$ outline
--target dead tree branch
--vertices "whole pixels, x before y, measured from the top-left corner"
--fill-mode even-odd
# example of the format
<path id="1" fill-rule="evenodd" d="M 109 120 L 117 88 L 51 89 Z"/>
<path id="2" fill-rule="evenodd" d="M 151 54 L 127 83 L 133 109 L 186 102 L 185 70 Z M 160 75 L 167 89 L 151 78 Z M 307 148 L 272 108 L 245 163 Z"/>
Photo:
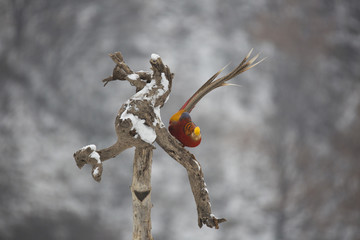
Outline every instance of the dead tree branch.
<path id="1" fill-rule="evenodd" d="M 195 156 L 185 149 L 165 128 L 160 128 L 162 129 L 157 129 L 157 138 L 156 142 L 173 158 L 184 167 L 187 171 L 189 180 L 197 208 L 198 216 L 198 224 L 200 228 L 205 224 L 207 226 L 211 228 L 214 227 L 217 229 L 219 228 L 218 224 L 227 220 L 223 218 L 218 219 L 212 214 L 210 201 L 209 194 L 204 178 L 200 163 L 196 160 Z"/>
<path id="2" fill-rule="evenodd" d="M 105 149 L 97 150 L 95 145 L 89 145 L 80 149 L 73 154 L 77 165 L 80 168 L 87 164 L 92 165 L 92 176 L 96 181 L 100 181 L 103 171 L 103 162 L 116 156 L 126 149 L 132 147 L 136 147 L 134 161 L 132 190 L 133 196 L 134 218 L 134 228 L 133 239 L 151 239 L 151 222 L 150 218 L 151 202 L 151 187 L 150 182 L 153 145 L 155 141 L 173 158 L 183 166 L 187 171 L 191 188 L 194 196 L 198 214 L 198 225 L 219 228 L 218 224 L 225 221 L 223 218 L 219 219 L 212 214 L 210 200 L 203 173 L 200 165 L 193 155 L 188 151 L 169 133 L 161 119 L 160 114 L 160 108 L 165 104 L 171 91 L 173 75 L 168 67 L 164 65 L 159 55 L 153 54 L 150 61 L 152 71 L 148 72 L 141 71 L 135 72 L 125 63 L 120 52 L 109 55 L 116 65 L 113 71 L 113 75 L 103 80 L 105 85 L 114 80 L 127 81 L 132 85 L 136 87 L 136 93 L 127 101 L 122 105 L 115 120 L 115 129 L 118 138 L 115 144 Z"/>

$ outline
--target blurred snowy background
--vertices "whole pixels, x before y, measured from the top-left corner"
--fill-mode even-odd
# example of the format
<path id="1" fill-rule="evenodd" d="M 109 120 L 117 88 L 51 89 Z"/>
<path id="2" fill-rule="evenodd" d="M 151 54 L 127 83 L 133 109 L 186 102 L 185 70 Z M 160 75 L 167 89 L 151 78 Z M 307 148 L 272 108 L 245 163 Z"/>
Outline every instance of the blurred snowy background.
<path id="1" fill-rule="evenodd" d="M 131 239 L 132 227 L 131 185 L 133 148 L 104 164 L 103 180 L 99 184 L 92 179 L 89 166 L 79 171 L 72 156 L 75 151 L 86 144 L 96 144 L 100 149 L 115 142 L 114 120 L 119 108 L 135 91 L 127 82 L 113 82 L 104 88 L 100 81 L 111 74 L 114 64 L 106 54 L 121 50 L 127 63 L 135 70 L 149 70 L 151 53 L 158 53 L 175 74 L 171 98 L 161 111 L 164 123 L 204 81 L 229 62 L 228 71 L 238 64 L 251 48 L 267 57 L 266 61 L 237 78 L 234 82 L 241 84 L 242 88 L 231 87 L 219 89 L 207 96 L 192 113 L 192 119 L 202 128 L 203 142 L 193 152 L 202 165 L 210 194 L 214 215 L 229 219 L 218 229 L 198 228 L 195 205 L 185 170 L 158 147 L 153 157 L 152 199 L 154 206 L 152 210 L 153 235 L 156 240 L 175 239 L 237 239 L 275 240 L 331 239 L 356 240 L 360 235 L 360 3 L 355 0 L 290 0 L 200 0 L 168 1 L 162 0 L 106 1 L 84 0 L 0 0 L 0 203 L 0 239 Z"/>

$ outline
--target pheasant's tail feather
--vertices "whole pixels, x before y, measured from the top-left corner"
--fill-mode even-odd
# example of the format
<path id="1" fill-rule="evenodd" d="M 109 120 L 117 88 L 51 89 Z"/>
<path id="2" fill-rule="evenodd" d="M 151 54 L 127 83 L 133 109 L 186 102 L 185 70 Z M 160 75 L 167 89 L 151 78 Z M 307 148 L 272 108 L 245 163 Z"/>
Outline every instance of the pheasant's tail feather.
<path id="1" fill-rule="evenodd" d="M 245 68 L 242 72 L 244 72 L 254 67 L 266 59 L 266 57 L 265 57 L 260 60 L 256 62 L 255 62 L 259 56 L 259 54 L 258 54 L 255 56 L 247 62 L 247 66 Z"/>
<path id="2" fill-rule="evenodd" d="M 223 77 L 216 79 L 219 75 L 228 65 L 227 65 L 221 69 L 216 73 L 196 91 L 189 100 L 187 100 L 181 109 L 187 112 L 190 112 L 201 99 L 207 94 L 216 88 L 223 86 L 235 85 L 237 84 L 225 83 L 240 74 L 254 67 L 266 59 L 266 57 L 256 62 L 259 56 L 259 54 L 256 55 L 249 60 L 253 50 L 252 48 L 249 52 L 239 65 L 232 71 L 228 74 Z"/>
<path id="3" fill-rule="evenodd" d="M 180 110 L 185 109 L 185 108 L 192 99 L 196 96 L 203 90 L 209 86 L 217 77 L 229 64 L 228 64 L 225 66 L 216 73 L 206 82 L 190 97 L 180 109 Z M 188 112 L 192 111 L 190 110 L 186 111 Z"/>
<path id="4" fill-rule="evenodd" d="M 220 86 L 229 86 L 242 87 L 242 85 L 231 83 L 224 83 Z"/>

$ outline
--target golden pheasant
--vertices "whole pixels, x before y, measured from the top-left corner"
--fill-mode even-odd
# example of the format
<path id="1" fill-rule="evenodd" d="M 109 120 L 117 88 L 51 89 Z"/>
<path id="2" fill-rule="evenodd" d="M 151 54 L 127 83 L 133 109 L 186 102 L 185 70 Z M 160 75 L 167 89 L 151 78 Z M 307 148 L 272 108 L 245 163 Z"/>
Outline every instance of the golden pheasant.
<path id="1" fill-rule="evenodd" d="M 260 55 L 258 54 L 249 60 L 248 60 L 252 52 L 252 48 L 248 54 L 243 60 L 235 69 L 225 76 L 220 78 L 216 79 L 219 74 L 223 71 L 225 67 L 220 70 L 215 74 L 196 91 L 185 103 L 170 119 L 168 128 L 171 134 L 185 146 L 190 147 L 195 147 L 199 145 L 201 141 L 201 135 L 200 128 L 191 120 L 190 113 L 197 103 L 207 94 L 213 90 L 222 86 L 235 85 L 230 83 L 226 83 L 227 81 L 248 70 L 255 66 L 264 60 L 264 59 L 254 63 L 258 57 Z"/>

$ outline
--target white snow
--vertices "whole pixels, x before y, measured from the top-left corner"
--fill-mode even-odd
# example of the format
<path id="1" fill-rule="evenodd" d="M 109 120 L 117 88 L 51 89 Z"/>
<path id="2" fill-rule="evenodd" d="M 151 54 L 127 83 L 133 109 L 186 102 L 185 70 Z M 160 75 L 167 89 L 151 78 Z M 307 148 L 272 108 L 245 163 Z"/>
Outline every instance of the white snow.
<path id="1" fill-rule="evenodd" d="M 161 86 L 162 84 L 163 88 L 158 88 L 156 94 L 149 96 L 149 93 L 156 84 L 156 82 L 154 81 L 149 82 L 151 83 L 146 84 L 144 88 L 138 92 L 134 94 L 131 98 L 133 100 L 147 100 L 151 102 L 154 106 L 156 100 L 164 94 L 169 90 L 169 83 L 164 73 L 161 74 L 162 79 L 161 80 Z M 137 74 L 133 74 L 131 75 L 136 75 L 139 77 Z M 128 77 L 130 76 L 129 74 Z"/>
<path id="2" fill-rule="evenodd" d="M 89 146 L 92 151 L 96 151 L 96 145 L 92 144 L 85 146 L 80 149 L 83 150 L 84 150 L 88 148 Z"/>
<path id="3" fill-rule="evenodd" d="M 161 78 L 162 76 L 161 83 L 162 87 L 163 85 L 163 89 L 159 88 L 161 89 L 158 89 L 158 93 L 156 95 L 157 98 L 160 97 L 168 91 L 169 87 L 169 82 L 166 78 L 165 74 L 163 73 L 161 73 Z"/>
<path id="4" fill-rule="evenodd" d="M 155 96 L 149 97 L 149 92 L 153 87 L 156 84 L 155 81 L 151 81 L 150 83 L 146 84 L 144 88 L 138 92 L 134 94 L 131 98 L 133 100 L 146 100 L 151 101 L 152 104 L 155 104 Z"/>
<path id="5" fill-rule="evenodd" d="M 165 127 L 165 126 L 162 121 L 161 119 L 160 110 L 160 106 L 156 106 L 158 107 L 154 107 L 154 112 L 156 116 L 155 121 L 154 119 L 153 125 L 156 126 L 157 124 L 161 124 L 160 125 L 161 128 Z"/>
<path id="6" fill-rule="evenodd" d="M 93 176 L 95 177 L 99 176 L 99 169 L 100 168 L 96 167 L 93 172 Z"/>
<path id="7" fill-rule="evenodd" d="M 139 79 L 139 75 L 134 73 L 135 74 L 129 74 L 127 77 L 130 79 L 135 81 L 135 80 Z"/>
<path id="8" fill-rule="evenodd" d="M 129 105 L 128 105 L 127 109 L 121 114 L 120 118 L 124 120 L 126 119 L 130 119 L 132 123 L 133 126 L 132 129 L 136 129 L 135 130 L 142 140 L 146 142 L 151 144 L 155 141 L 156 137 L 156 135 L 155 130 L 150 127 L 145 125 L 145 120 L 141 119 L 134 115 L 127 112 Z"/>
<path id="9" fill-rule="evenodd" d="M 154 53 L 152 54 L 151 55 L 151 59 L 154 60 L 158 60 L 156 59 L 160 58 L 160 56 Z"/>
<path id="10" fill-rule="evenodd" d="M 164 90 L 165 92 L 169 90 L 169 82 L 166 77 L 164 72 L 163 74 L 162 72 L 161 76 L 162 76 L 161 84 L 164 86 Z"/>
<path id="11" fill-rule="evenodd" d="M 142 100 L 149 101 L 152 106 L 154 107 L 154 111 L 156 116 L 153 123 L 153 127 L 160 123 L 160 127 L 165 127 L 161 120 L 160 111 L 160 106 L 154 106 L 157 99 L 164 95 L 169 89 L 169 83 L 164 73 L 161 73 L 161 83 L 159 87 L 154 80 L 149 83 L 145 85 L 143 89 L 133 95 L 125 104 L 127 106 L 124 112 L 120 114 L 120 119 L 130 119 L 132 123 L 133 127 L 138 135 L 134 137 L 140 136 L 142 140 L 151 144 L 155 141 L 156 137 L 155 131 L 152 127 L 145 125 L 145 120 L 141 119 L 135 114 L 129 113 L 129 109 L 133 107 L 135 111 L 139 111 L 136 105 L 131 107 L 130 103 L 135 100 Z M 127 76 L 133 80 L 139 79 L 139 75 L 135 74 L 131 74 Z M 155 60 L 160 57 L 156 54 L 152 54 L 151 57 L 154 61 Z M 155 86 L 157 91 L 151 95 L 150 92 Z M 198 166 L 200 170 L 200 166 L 198 165 Z"/>
<path id="12" fill-rule="evenodd" d="M 98 163 L 101 163 L 100 156 L 95 150 L 89 155 L 91 159 L 92 158 L 96 159 Z"/>

